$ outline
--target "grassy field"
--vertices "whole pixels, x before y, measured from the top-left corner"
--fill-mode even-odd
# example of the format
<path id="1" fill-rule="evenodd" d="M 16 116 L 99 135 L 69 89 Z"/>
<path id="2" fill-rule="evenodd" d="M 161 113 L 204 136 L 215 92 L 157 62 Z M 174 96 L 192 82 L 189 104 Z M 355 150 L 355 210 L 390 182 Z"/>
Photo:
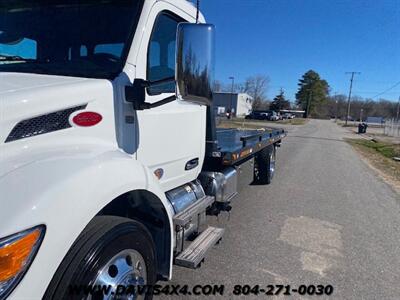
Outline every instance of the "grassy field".
<path id="1" fill-rule="evenodd" d="M 352 145 L 368 162 L 373 167 L 380 172 L 389 182 L 393 184 L 395 188 L 400 190 L 400 162 L 393 159 L 393 157 L 400 157 L 400 144 L 395 144 L 369 140 L 359 139 L 346 139 L 346 141 Z"/>
<path id="2" fill-rule="evenodd" d="M 378 142 L 370 140 L 361 140 L 356 139 L 352 140 L 349 141 L 353 145 L 359 146 L 361 147 L 368 148 L 386 157 L 391 159 L 396 156 L 396 157 L 400 157 L 400 145 L 390 144 L 388 143 Z"/>
<path id="3" fill-rule="evenodd" d="M 303 125 L 307 123 L 308 121 L 308 119 L 302 118 L 294 118 L 296 119 L 281 120 L 276 122 L 279 123 L 293 125 Z"/>
<path id="4" fill-rule="evenodd" d="M 349 121 L 347 125 L 345 125 L 345 121 L 339 120 L 338 119 L 336 123 L 340 126 L 345 127 L 354 127 L 358 128 L 359 122 L 355 121 Z M 369 124 L 368 127 L 371 128 L 381 128 L 385 127 L 383 125 L 375 124 Z"/>
<path id="5" fill-rule="evenodd" d="M 307 123 L 309 121 L 306 119 L 300 118 L 296 118 L 294 119 L 286 120 L 272 121 L 258 120 L 236 119 L 229 120 L 225 119 L 221 119 L 219 123 L 217 125 L 218 128 L 241 128 L 256 129 L 268 126 L 270 124 L 274 124 L 297 125 L 303 125 Z"/>

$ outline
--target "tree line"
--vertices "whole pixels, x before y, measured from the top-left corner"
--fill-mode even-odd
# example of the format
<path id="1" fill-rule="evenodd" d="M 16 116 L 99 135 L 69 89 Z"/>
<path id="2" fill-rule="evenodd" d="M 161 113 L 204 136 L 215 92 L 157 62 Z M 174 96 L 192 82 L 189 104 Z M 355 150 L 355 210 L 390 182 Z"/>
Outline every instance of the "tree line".
<path id="1" fill-rule="evenodd" d="M 268 76 L 262 75 L 249 76 L 243 83 L 236 83 L 233 87 L 233 92 L 246 93 L 254 98 L 252 110 L 262 110 L 269 109 L 277 111 L 284 109 L 304 110 L 306 116 L 317 118 L 332 118 L 337 117 L 342 119 L 346 118 L 348 97 L 342 94 L 336 95 L 331 95 L 331 89 L 327 81 L 320 76 L 317 72 L 313 70 L 306 71 L 298 82 L 298 90 L 295 96 L 297 98 L 293 101 L 288 100 L 283 89 L 272 100 L 267 97 L 268 86 L 270 81 Z M 392 118 L 396 117 L 398 104 L 384 99 L 375 100 L 356 96 L 351 97 L 351 106 L 350 117 L 356 120 L 360 119 L 364 120 L 368 117 L 372 116 L 388 118 Z M 216 81 L 214 85 L 214 91 L 219 92 L 231 92 L 233 86 Z"/>
<path id="2" fill-rule="evenodd" d="M 214 83 L 213 92 L 223 92 L 246 93 L 250 95 L 253 99 L 252 110 L 259 110 L 268 109 L 270 104 L 266 94 L 270 80 L 268 76 L 263 75 L 259 74 L 259 75 L 250 76 L 242 83 L 237 83 L 233 85 L 228 84 L 224 84 L 217 80 Z"/>

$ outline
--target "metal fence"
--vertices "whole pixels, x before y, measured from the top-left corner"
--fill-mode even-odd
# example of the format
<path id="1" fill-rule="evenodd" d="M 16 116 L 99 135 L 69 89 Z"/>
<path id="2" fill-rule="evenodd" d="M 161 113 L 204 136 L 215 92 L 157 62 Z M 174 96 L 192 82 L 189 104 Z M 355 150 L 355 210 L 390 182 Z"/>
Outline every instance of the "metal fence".
<path id="1" fill-rule="evenodd" d="M 396 137 L 400 137 L 400 122 L 395 120 L 396 119 L 392 119 L 390 120 L 386 120 L 384 127 L 384 134 L 389 136 Z"/>

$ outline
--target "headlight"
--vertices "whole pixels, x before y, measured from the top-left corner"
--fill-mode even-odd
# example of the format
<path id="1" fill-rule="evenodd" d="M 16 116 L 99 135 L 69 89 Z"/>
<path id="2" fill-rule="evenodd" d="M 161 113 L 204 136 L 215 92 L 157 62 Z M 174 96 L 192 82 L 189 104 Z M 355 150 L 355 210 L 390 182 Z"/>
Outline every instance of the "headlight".
<path id="1" fill-rule="evenodd" d="M 20 281 L 28 269 L 34 258 L 37 252 L 45 233 L 45 225 L 40 225 L 25 231 L 0 239 L 0 299 L 5 299 Z"/>

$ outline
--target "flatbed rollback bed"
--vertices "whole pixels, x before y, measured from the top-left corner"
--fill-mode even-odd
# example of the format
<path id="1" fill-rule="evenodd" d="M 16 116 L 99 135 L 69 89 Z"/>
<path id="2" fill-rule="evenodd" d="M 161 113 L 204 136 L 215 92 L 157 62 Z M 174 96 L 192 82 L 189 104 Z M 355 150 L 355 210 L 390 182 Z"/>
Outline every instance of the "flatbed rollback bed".
<path id="1" fill-rule="evenodd" d="M 227 129 L 217 129 L 218 151 L 213 153 L 207 153 L 207 157 L 212 159 L 216 156 L 220 156 L 220 163 L 224 166 L 238 165 L 242 162 L 245 161 L 254 156 L 265 148 L 271 145 L 279 146 L 282 139 L 286 136 L 286 132 L 282 129 L 274 129 L 265 127 L 257 130 Z"/>

